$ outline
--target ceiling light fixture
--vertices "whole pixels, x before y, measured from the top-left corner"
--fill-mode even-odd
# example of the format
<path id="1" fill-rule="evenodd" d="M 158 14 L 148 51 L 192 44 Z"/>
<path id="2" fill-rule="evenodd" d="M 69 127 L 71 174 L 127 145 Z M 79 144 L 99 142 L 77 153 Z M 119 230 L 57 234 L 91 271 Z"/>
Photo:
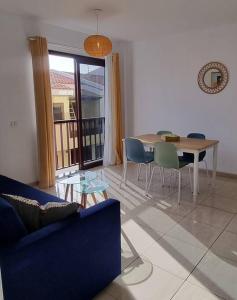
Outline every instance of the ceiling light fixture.
<path id="1" fill-rule="evenodd" d="M 95 9 L 93 10 L 96 16 L 97 24 L 97 31 L 95 35 L 91 35 L 87 37 L 84 41 L 84 48 L 87 53 L 91 56 L 98 57 L 104 57 L 111 53 L 112 49 L 112 44 L 111 40 L 107 37 L 99 34 L 99 24 L 98 26 L 99 20 L 99 14 L 103 11 L 100 9 Z"/>

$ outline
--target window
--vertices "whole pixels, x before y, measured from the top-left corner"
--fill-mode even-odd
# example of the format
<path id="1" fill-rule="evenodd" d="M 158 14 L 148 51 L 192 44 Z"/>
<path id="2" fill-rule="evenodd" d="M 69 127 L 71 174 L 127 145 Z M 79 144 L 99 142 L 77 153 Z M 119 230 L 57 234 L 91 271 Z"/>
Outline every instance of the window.
<path id="1" fill-rule="evenodd" d="M 62 102 L 62 104 L 60 103 L 53 103 L 53 110 L 54 120 L 59 121 L 64 119 L 64 106 Z"/>

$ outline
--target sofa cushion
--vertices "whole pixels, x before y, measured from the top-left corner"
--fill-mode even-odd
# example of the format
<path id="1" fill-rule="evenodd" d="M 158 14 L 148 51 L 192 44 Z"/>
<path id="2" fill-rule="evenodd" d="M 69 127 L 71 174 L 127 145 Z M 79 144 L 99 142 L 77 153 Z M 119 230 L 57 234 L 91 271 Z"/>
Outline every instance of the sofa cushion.
<path id="1" fill-rule="evenodd" d="M 15 209 L 20 217 L 25 226 L 29 232 L 32 232 L 40 228 L 40 206 L 38 202 L 38 201 L 26 198 L 21 196 L 6 194 L 2 194 L 1 196 L 7 200 Z"/>
<path id="2" fill-rule="evenodd" d="M 38 201 L 26 198 L 21 196 L 5 194 L 1 195 L 15 208 L 22 220 L 29 232 L 32 232 L 42 227 L 52 223 L 57 222 L 64 219 L 77 212 L 79 208 L 80 204 L 73 202 L 74 203 L 64 202 L 49 202 L 44 205 L 39 205 Z"/>
<path id="3" fill-rule="evenodd" d="M 74 202 L 71 203 L 67 202 L 60 203 L 58 202 L 50 202 L 46 204 L 41 206 L 40 207 L 40 223 L 41 227 L 45 226 L 52 223 L 59 221 L 66 218 L 75 213 L 78 212 L 79 206 L 80 206 L 78 203 Z"/>
<path id="4" fill-rule="evenodd" d="M 65 201 L 55 196 L 42 191 L 38 189 L 12 179 L 2 175 L 0 175 L 0 194 L 7 194 L 16 195 L 28 198 L 33 200 L 37 200 L 41 205 L 50 202 L 63 202 Z"/>
<path id="5" fill-rule="evenodd" d="M 5 200 L 1 198 L 0 199 L 0 245 L 2 245 L 14 242 L 18 240 L 27 234 L 27 231 L 23 223 L 17 213 L 15 209 Z"/>

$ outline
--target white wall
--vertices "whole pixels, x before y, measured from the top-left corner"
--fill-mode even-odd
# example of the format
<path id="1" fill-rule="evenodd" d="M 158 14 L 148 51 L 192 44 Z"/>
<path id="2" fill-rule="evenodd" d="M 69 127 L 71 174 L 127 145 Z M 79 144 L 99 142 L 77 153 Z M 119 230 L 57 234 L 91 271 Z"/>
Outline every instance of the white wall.
<path id="1" fill-rule="evenodd" d="M 194 32 L 172 36 L 151 41 L 138 42 L 133 44 L 133 99 L 129 106 L 127 122 L 129 128 L 128 135 L 155 132 L 160 129 L 167 129 L 181 135 L 185 135 L 190 132 L 202 132 L 206 134 L 207 138 L 220 140 L 218 163 L 218 170 L 237 174 L 237 137 L 236 133 L 237 127 L 237 38 L 237 25 L 230 25 L 204 31 Z M 201 67 L 211 61 L 220 61 L 226 65 L 230 73 L 230 82 L 223 92 L 215 95 L 207 95 L 199 89 L 197 82 L 197 76 Z"/>
<path id="2" fill-rule="evenodd" d="M 27 183 L 36 181 L 38 173 L 37 166 L 37 148 L 34 95 L 32 68 L 31 56 L 28 47 L 27 37 L 31 35 L 41 35 L 46 37 L 48 41 L 50 49 L 72 53 L 85 55 L 83 48 L 83 42 L 86 35 L 85 34 L 38 22 L 33 19 L 27 19 L 12 15 L 0 14 L 0 38 L 1 42 L 0 47 L 0 173 Z M 126 43 L 120 42 L 113 42 L 113 50 L 120 52 L 123 57 L 123 48 Z M 121 72 L 124 73 L 124 59 L 121 57 Z M 10 121 L 17 121 L 16 127 L 10 127 Z M 63 47 L 58 46 L 54 44 L 63 45 Z"/>
<path id="3" fill-rule="evenodd" d="M 9 19 L 9 16 L 1 16 L 0 21 L 0 38 L 1 42 L 0 47 L 0 173 L 15 178 L 28 182 L 36 181 L 37 173 L 36 145 L 35 128 L 35 118 L 33 90 L 33 83 L 30 57 L 27 46 L 23 23 L 19 18 L 13 18 Z M 10 127 L 10 121 L 17 121 L 17 126 L 13 128 Z"/>

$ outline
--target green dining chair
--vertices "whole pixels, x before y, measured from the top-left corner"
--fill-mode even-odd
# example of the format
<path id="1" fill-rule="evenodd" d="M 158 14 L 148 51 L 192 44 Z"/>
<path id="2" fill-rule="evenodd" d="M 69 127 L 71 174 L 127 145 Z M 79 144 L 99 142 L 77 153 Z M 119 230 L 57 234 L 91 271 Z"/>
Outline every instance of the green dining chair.
<path id="1" fill-rule="evenodd" d="M 188 165 L 188 163 L 179 159 L 175 145 L 168 143 L 164 142 L 160 142 L 155 145 L 154 152 L 154 165 L 152 168 L 150 179 L 147 190 L 147 194 L 149 191 L 150 187 L 154 173 L 154 172 L 157 166 L 158 167 L 164 169 L 169 169 L 173 170 L 177 172 L 179 176 L 178 193 L 178 204 L 180 204 L 181 194 L 181 189 L 182 175 L 181 170 L 184 166 Z M 164 176 L 162 180 L 164 184 Z"/>
<path id="2" fill-rule="evenodd" d="M 161 130 L 157 132 L 157 135 L 172 134 L 172 132 L 170 131 L 165 130 Z"/>

